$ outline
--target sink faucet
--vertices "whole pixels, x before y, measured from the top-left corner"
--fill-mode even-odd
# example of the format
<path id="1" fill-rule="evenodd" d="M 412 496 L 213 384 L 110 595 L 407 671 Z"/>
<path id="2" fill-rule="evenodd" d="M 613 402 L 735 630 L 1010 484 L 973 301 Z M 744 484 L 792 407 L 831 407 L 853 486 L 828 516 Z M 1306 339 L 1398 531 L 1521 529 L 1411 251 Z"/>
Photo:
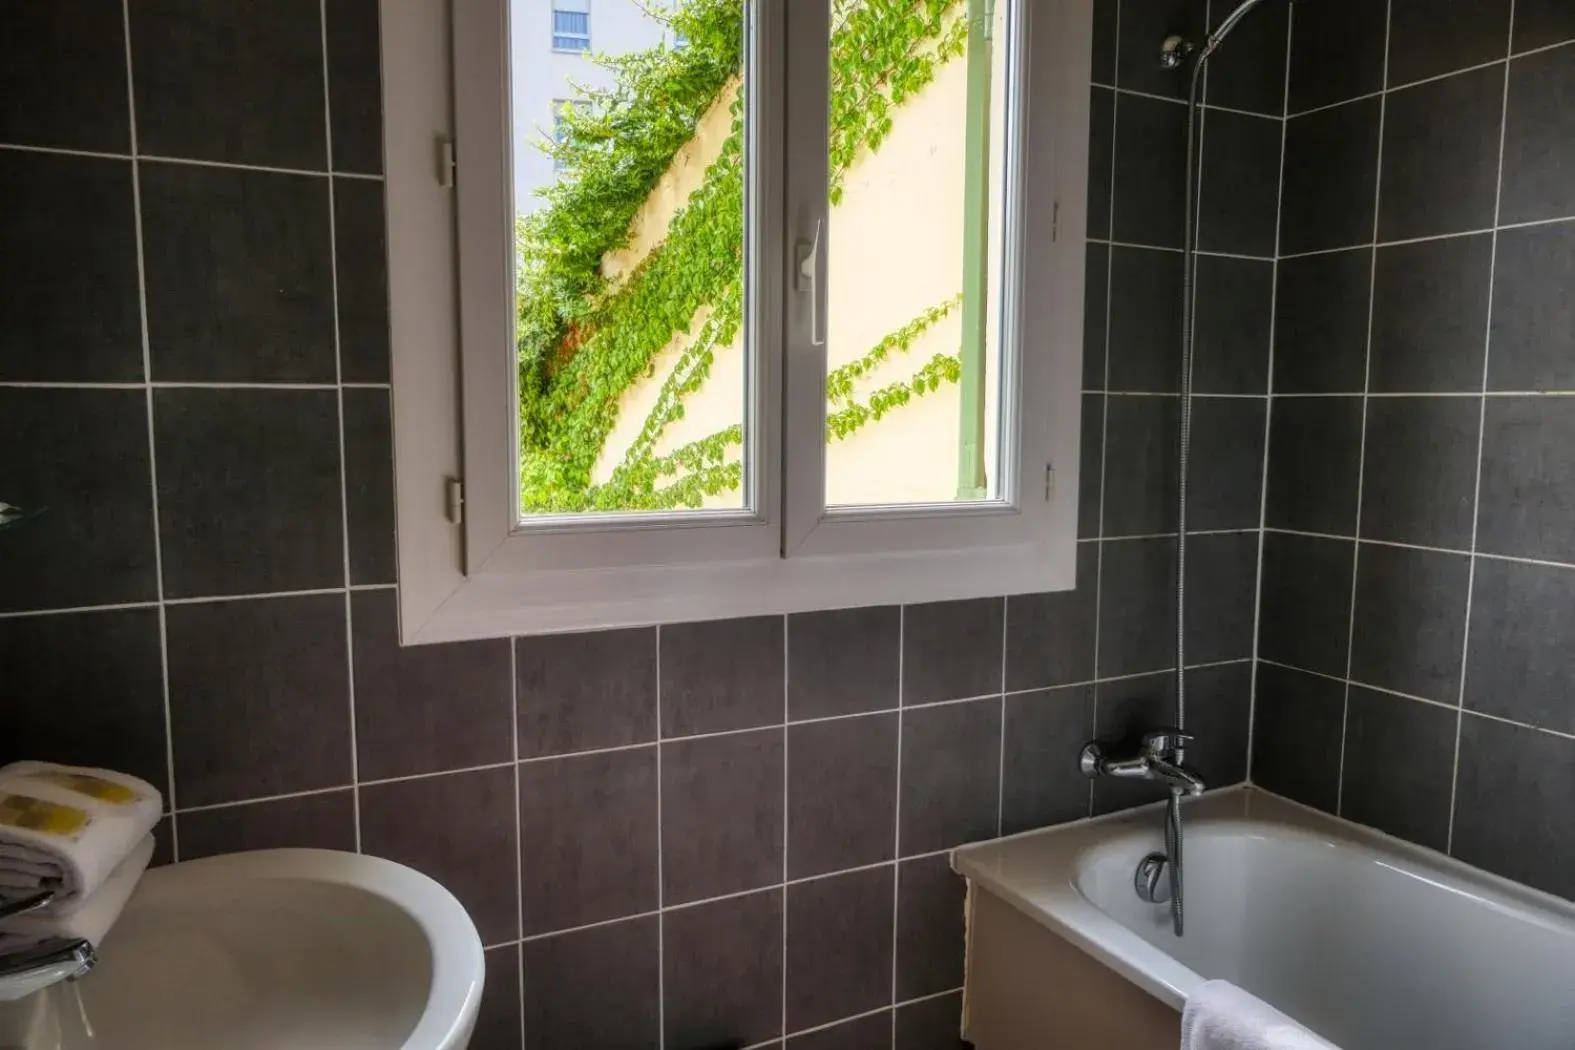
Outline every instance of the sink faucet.
<path id="1" fill-rule="evenodd" d="M 22 987 L 40 988 L 64 980 L 77 978 L 89 972 L 97 962 L 95 949 L 87 939 L 69 937 L 53 937 L 8 951 L 0 951 L 0 982 Z M 28 913 L 44 908 L 54 900 L 54 890 L 45 890 L 25 897 L 0 901 L 0 919 Z"/>
<path id="2" fill-rule="evenodd" d="M 1190 795 L 1199 795 L 1206 789 L 1202 778 L 1181 763 L 1179 756 L 1186 743 L 1192 739 L 1190 735 L 1174 729 L 1159 729 L 1144 733 L 1137 754 L 1118 756 L 1110 756 L 1097 741 L 1087 743 L 1080 753 L 1079 768 L 1086 777 L 1095 778 L 1104 776 L 1148 781 L 1162 784 Z"/>

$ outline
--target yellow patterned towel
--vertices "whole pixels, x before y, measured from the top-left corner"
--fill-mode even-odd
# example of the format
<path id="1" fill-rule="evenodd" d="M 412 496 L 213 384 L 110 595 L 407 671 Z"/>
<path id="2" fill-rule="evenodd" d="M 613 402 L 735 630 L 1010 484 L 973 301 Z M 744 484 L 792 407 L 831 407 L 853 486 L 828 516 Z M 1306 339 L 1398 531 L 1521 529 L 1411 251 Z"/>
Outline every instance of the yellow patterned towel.
<path id="1" fill-rule="evenodd" d="M 0 768 L 0 898 L 22 897 L 46 889 L 55 889 L 56 898 L 42 914 L 58 917 L 72 914 L 147 837 L 162 813 L 162 798 L 156 788 L 141 779 L 112 771 L 34 762 L 19 762 Z"/>

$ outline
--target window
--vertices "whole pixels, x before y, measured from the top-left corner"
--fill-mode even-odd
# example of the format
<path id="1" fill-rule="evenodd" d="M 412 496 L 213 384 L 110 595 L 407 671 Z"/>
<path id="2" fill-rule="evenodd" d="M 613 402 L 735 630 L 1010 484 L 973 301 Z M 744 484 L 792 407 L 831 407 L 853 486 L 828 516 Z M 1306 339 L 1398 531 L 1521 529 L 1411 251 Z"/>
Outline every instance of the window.
<path id="1" fill-rule="evenodd" d="M 384 88 L 402 627 L 407 642 L 1058 589 L 1074 585 L 1091 0 L 952 0 L 918 6 L 843 0 L 672 0 L 602 27 L 621 50 L 571 85 L 543 81 L 521 0 L 455 5 L 452 73 L 443 63 L 444 3 L 420 0 L 385 27 L 385 65 L 413 71 Z M 564 86 L 584 97 L 581 120 L 555 95 L 552 164 L 509 114 Z M 452 138 L 459 163 L 450 187 L 430 173 L 431 137 Z M 557 0 L 552 45 L 558 49 L 560 14 L 589 14 Z"/>
<path id="2" fill-rule="evenodd" d="M 590 15 L 588 7 L 572 5 L 564 0 L 557 0 L 552 11 L 552 32 L 551 47 L 553 51 L 572 52 L 588 52 L 590 48 Z"/>
<path id="3" fill-rule="evenodd" d="M 557 173 L 568 169 L 571 166 L 560 150 L 569 143 L 572 117 L 574 113 L 590 114 L 590 103 L 581 100 L 553 99 L 552 104 L 552 142 L 555 149 L 553 168 Z"/>

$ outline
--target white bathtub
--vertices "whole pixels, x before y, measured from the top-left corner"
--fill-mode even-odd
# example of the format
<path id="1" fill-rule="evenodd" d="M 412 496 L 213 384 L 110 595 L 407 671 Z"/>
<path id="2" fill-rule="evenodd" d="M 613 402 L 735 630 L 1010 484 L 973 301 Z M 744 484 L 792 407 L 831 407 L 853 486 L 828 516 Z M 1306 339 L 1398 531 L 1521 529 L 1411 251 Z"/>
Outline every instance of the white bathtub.
<path id="1" fill-rule="evenodd" d="M 966 848 L 956 853 L 953 865 L 974 887 L 993 895 L 1175 1011 L 1201 980 L 1222 977 L 1256 994 L 1344 1050 L 1569 1050 L 1575 1046 L 1575 906 L 1426 851 L 1246 788 L 1206 796 L 1186 807 L 1186 937 L 1172 936 L 1167 906 L 1143 904 L 1133 890 L 1133 872 L 1142 855 L 1162 848 L 1160 812 L 1152 808 Z"/>

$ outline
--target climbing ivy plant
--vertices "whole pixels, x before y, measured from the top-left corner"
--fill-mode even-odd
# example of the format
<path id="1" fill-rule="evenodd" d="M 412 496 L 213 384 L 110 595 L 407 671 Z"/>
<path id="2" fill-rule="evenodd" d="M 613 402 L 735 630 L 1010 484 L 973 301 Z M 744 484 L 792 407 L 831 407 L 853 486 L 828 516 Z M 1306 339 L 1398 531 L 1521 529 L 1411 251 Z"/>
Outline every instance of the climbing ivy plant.
<path id="1" fill-rule="evenodd" d="M 717 353 L 735 339 L 741 327 L 744 183 L 742 91 L 732 92 L 730 132 L 697 188 L 671 219 L 665 237 L 625 278 L 610 280 L 602 271 L 603 257 L 627 243 L 632 222 L 680 148 L 692 139 L 699 122 L 739 81 L 744 40 L 742 0 L 685 0 L 669 18 L 687 44 L 598 59 L 614 72 L 614 86 L 590 93 L 588 107 L 566 109 L 563 139 L 545 146 L 564 174 L 545 192 L 543 206 L 518 226 L 518 332 L 522 505 L 528 512 L 692 506 L 741 484 L 742 465 L 728 460 L 728 449 L 742 445 L 742 427 L 731 427 L 658 458 L 652 453 L 668 426 L 683 416 L 683 398 L 703 386 Z M 835 0 L 830 62 L 831 201 L 840 201 L 845 175 L 863 151 L 876 151 L 892 129 L 892 111 L 932 81 L 939 67 L 966 47 L 966 21 L 955 16 L 961 0 Z M 691 336 L 664 382 L 655 407 L 607 484 L 592 486 L 591 472 L 617 420 L 618 398 L 630 385 L 652 374 L 654 358 L 681 332 Z M 901 388 L 914 392 L 948 380 L 934 361 Z M 922 317 L 884 339 L 871 353 L 908 349 L 918 332 L 905 335 Z M 862 418 L 877 418 L 900 402 L 877 391 Z M 865 372 L 836 375 L 839 392 Z"/>

